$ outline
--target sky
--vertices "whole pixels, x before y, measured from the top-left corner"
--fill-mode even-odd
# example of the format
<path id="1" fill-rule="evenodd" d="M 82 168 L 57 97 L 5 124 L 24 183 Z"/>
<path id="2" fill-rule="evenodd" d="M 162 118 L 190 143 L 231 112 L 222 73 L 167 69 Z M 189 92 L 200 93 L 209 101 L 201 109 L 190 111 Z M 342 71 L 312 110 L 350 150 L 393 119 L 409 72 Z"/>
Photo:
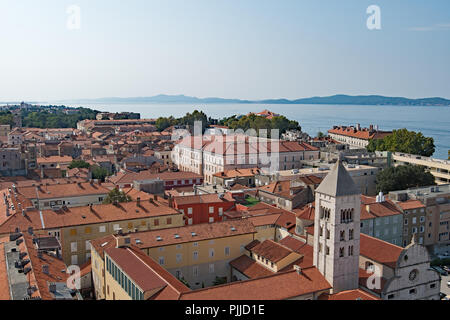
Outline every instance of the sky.
<path id="1" fill-rule="evenodd" d="M 427 97 L 438 97 L 450 98 L 450 1 L 446 0 L 343 0 L 188 0 L 0 0 L 0 101 L 47 101 L 88 98 L 153 96 L 159 94 L 184 94 L 189 96 L 252 99 L 285 98 L 291 99 L 338 94 L 364 95 L 373 94 L 414 98 Z M 378 5 L 381 11 L 381 30 L 368 30 L 366 22 L 369 16 L 366 11 L 369 5 Z M 67 28 L 73 14 L 66 12 L 72 4 L 80 8 L 80 29 Z"/>

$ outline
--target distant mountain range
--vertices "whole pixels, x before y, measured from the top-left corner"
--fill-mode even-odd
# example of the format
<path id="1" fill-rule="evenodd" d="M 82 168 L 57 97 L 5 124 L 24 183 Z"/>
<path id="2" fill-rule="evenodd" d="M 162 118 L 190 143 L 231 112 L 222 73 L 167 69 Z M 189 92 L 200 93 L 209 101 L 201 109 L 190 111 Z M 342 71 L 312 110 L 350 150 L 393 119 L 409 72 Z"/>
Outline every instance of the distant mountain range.
<path id="1" fill-rule="evenodd" d="M 90 103 L 98 103 L 102 104 L 115 103 L 129 104 L 140 103 L 173 103 L 206 104 L 218 104 L 222 103 L 235 104 L 319 104 L 352 105 L 392 105 L 415 106 L 450 106 L 450 100 L 438 97 L 432 98 L 412 99 L 401 97 L 390 97 L 375 95 L 358 96 L 342 95 L 337 95 L 325 97 L 319 97 L 305 98 L 293 100 L 283 99 L 249 100 L 231 99 L 218 98 L 214 97 L 204 98 L 200 98 L 182 95 L 159 95 L 150 97 L 138 97 L 122 98 L 114 97 L 94 99 L 83 99 L 58 101 L 62 103 L 79 103 L 83 104 Z"/>

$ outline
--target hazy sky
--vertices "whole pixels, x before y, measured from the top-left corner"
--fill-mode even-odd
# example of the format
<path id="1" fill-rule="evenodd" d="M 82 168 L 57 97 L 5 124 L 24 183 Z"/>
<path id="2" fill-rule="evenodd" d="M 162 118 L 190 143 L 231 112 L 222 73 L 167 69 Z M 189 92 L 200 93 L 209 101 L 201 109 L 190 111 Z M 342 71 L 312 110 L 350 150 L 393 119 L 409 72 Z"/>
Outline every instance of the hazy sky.
<path id="1" fill-rule="evenodd" d="M 30 100 L 39 101 L 82 98 L 148 96 L 159 94 L 183 94 L 201 97 L 215 97 L 250 99 L 279 98 L 296 98 L 337 94 L 377 94 L 417 98 L 439 96 L 450 98 L 450 0 L 444 0 L 345 0 L 341 1 L 331 0 L 142 0 L 0 0 L 0 101 Z M 369 31 L 366 26 L 366 8 L 373 3 L 381 7 L 381 30 Z M 81 8 L 81 30 L 67 29 L 67 7 L 76 4 Z"/>

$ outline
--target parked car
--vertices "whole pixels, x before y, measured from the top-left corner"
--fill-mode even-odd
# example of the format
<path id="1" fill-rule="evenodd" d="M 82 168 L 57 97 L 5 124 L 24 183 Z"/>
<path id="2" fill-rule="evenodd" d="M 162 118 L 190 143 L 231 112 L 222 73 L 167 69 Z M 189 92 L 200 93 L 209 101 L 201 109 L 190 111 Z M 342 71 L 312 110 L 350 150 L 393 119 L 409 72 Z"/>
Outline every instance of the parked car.
<path id="1" fill-rule="evenodd" d="M 450 267 L 448 266 L 444 266 L 442 267 L 445 271 L 450 272 Z"/>
<path id="2" fill-rule="evenodd" d="M 433 266 L 432 268 L 438 272 L 443 276 L 448 276 L 448 272 L 441 268 L 437 266 Z"/>

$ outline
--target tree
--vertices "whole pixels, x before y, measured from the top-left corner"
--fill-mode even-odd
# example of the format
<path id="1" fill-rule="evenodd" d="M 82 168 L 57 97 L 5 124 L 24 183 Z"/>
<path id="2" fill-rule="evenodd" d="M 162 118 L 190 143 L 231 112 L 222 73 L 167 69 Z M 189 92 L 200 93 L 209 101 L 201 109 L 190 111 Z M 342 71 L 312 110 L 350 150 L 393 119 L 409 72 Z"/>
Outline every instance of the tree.
<path id="1" fill-rule="evenodd" d="M 68 168 L 70 169 L 79 168 L 90 168 L 90 164 L 86 162 L 83 160 L 73 160 L 69 166 Z"/>
<path id="2" fill-rule="evenodd" d="M 324 133 L 320 131 L 317 133 L 317 137 L 320 138 L 321 138 L 325 137 Z"/>
<path id="3" fill-rule="evenodd" d="M 366 149 L 370 152 L 379 151 L 383 151 L 400 152 L 417 155 L 426 156 L 432 156 L 435 151 L 434 139 L 431 137 L 426 137 L 420 132 L 409 131 L 406 129 L 401 129 L 399 130 L 393 130 L 392 134 L 382 139 L 372 140 L 369 143 Z"/>
<path id="4" fill-rule="evenodd" d="M 411 165 L 408 164 L 389 168 L 382 171 L 377 174 L 376 181 L 377 192 L 387 193 L 391 191 L 402 190 L 410 188 L 427 186 L 436 185 L 434 176 L 431 173 L 427 172 L 423 166 Z"/>
<path id="5" fill-rule="evenodd" d="M 109 192 L 107 196 L 103 202 L 105 204 L 120 203 L 127 202 L 131 202 L 132 200 L 130 196 L 125 194 L 124 192 L 116 188 L 115 188 Z"/>
<path id="6" fill-rule="evenodd" d="M 156 126 L 157 130 L 161 132 L 172 125 L 171 119 L 169 118 L 161 117 L 156 120 Z"/>
<path id="7" fill-rule="evenodd" d="M 103 182 L 106 180 L 104 179 L 112 174 L 106 169 L 96 165 L 95 164 L 92 168 L 92 179 L 97 179 Z"/>

